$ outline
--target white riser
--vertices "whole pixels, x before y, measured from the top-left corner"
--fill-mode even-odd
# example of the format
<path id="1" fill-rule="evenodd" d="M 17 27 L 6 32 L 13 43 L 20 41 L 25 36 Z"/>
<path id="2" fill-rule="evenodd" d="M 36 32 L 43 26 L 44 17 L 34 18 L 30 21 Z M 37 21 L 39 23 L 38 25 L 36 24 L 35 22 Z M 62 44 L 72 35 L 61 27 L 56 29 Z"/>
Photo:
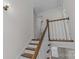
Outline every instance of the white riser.
<path id="1" fill-rule="evenodd" d="M 28 47 L 35 48 L 37 48 L 37 45 L 28 45 Z"/>
<path id="2" fill-rule="evenodd" d="M 24 53 L 28 53 L 33 54 L 35 53 L 35 51 L 27 50 L 25 50 Z"/>
<path id="3" fill-rule="evenodd" d="M 31 43 L 39 43 L 39 41 L 31 41 Z"/>

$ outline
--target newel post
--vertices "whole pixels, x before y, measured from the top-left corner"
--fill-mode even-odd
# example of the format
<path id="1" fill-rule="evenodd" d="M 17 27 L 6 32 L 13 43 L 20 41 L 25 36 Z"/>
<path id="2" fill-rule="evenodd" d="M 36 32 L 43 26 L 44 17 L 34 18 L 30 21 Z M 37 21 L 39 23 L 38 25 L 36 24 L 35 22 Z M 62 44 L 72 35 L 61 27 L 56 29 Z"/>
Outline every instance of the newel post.
<path id="1" fill-rule="evenodd" d="M 47 20 L 48 32 L 48 36 L 50 42 L 50 33 L 49 24 L 49 20 L 47 18 L 46 22 Z"/>

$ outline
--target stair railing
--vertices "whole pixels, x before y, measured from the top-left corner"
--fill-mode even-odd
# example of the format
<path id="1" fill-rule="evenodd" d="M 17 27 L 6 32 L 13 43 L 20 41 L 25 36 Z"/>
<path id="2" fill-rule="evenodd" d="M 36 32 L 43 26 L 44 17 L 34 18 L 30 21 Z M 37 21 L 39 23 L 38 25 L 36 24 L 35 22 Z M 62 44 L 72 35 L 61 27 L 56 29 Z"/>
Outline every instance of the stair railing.
<path id="1" fill-rule="evenodd" d="M 73 41 L 70 37 L 70 33 L 67 31 L 69 31 L 68 28 L 68 23 L 69 17 L 60 19 L 51 20 L 47 19 L 48 31 L 48 35 L 49 41 L 53 41 L 66 42 L 73 42 Z M 63 34 L 62 34 L 64 30 L 64 37 L 65 38 L 62 38 L 63 36 L 61 38 L 60 35 L 60 34 L 62 35 L 63 35 Z M 57 25 L 58 22 L 60 22 L 64 23 L 61 25 L 59 25 L 61 26 Z M 61 32 L 61 33 L 59 34 L 59 33 L 56 32 L 59 31 L 60 28 Z M 57 36 L 57 35 L 59 35 L 60 39 L 59 37 L 58 39 Z M 50 24 L 54 24 L 52 25 L 50 27 Z M 62 29 L 62 25 L 63 25 L 63 30 Z M 58 27 L 57 29 L 57 26 L 60 26 Z M 51 31 L 49 30 L 52 29 Z M 62 23 L 60 23 L 60 24 L 61 24 Z M 55 26 L 54 27 L 54 25 L 55 25 Z M 52 34 L 51 35 L 51 33 L 52 33 Z M 51 37 L 52 37 L 52 38 L 51 39 Z"/>
<path id="2" fill-rule="evenodd" d="M 32 59 L 36 59 L 40 49 L 44 38 L 48 25 L 47 24 L 42 34 L 41 33 L 41 37 L 38 39 L 40 40 L 38 45 L 35 51 L 35 53 L 32 58 Z"/>
<path id="3" fill-rule="evenodd" d="M 40 40 L 38 45 L 36 49 L 35 48 L 35 53 L 32 58 L 32 59 L 36 59 L 40 49 L 45 35 L 47 28 L 48 30 L 48 35 L 49 41 L 57 41 L 62 42 L 60 41 L 67 42 L 72 42 L 74 41 L 70 39 L 70 40 L 67 39 L 67 35 L 65 21 L 64 23 L 65 20 L 69 20 L 69 17 L 60 19 L 52 20 L 47 19 L 47 24 L 42 34 L 41 33 L 41 37 L 38 39 Z M 65 41 L 64 39 L 60 40 L 56 39 L 51 40 L 50 35 L 50 23 L 53 23 L 58 21 L 63 21 L 64 24 L 63 23 L 64 27 L 66 37 Z"/>

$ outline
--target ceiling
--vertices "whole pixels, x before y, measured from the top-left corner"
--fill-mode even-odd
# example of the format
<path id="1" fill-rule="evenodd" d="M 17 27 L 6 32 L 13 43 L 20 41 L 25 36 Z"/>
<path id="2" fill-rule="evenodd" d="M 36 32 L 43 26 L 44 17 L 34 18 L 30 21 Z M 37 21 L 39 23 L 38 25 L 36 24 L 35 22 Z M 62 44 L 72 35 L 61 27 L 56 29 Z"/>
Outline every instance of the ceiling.
<path id="1" fill-rule="evenodd" d="M 34 10 L 36 13 L 40 13 L 49 9 L 53 9 L 58 7 L 60 5 L 57 5 L 61 3 L 57 3 L 61 1 L 62 0 L 33 0 L 33 4 Z"/>

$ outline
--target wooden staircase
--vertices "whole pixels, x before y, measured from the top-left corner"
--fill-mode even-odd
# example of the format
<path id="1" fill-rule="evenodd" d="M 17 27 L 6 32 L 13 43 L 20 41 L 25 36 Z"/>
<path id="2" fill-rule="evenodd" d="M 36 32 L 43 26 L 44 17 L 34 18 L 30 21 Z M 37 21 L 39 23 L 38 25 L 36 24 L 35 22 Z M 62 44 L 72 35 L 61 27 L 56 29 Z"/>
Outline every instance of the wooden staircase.
<path id="1" fill-rule="evenodd" d="M 27 58 L 25 59 L 29 58 L 27 59 L 33 59 L 33 55 L 34 56 L 36 51 L 39 44 L 40 40 L 36 39 L 32 39 L 27 48 L 25 48 L 25 50 L 23 54 L 20 56 Z"/>
<path id="2" fill-rule="evenodd" d="M 25 48 L 25 49 L 22 55 L 21 54 L 22 58 L 20 59 L 36 59 L 38 54 L 43 41 L 43 39 L 45 35 L 47 28 L 47 24 L 45 28 L 45 29 L 41 35 L 42 36 L 38 39 L 32 39 L 27 48 Z"/>
<path id="3" fill-rule="evenodd" d="M 49 22 L 53 22 L 52 21 L 48 21 L 47 19 L 47 24 L 42 34 L 41 33 L 41 37 L 38 39 L 32 39 L 30 43 L 29 43 L 27 48 L 25 48 L 25 49 L 22 55 L 21 54 L 22 58 L 20 59 L 36 59 L 38 54 L 43 41 L 43 39 L 45 35 L 47 29 L 48 27 L 48 35 L 49 41 L 53 41 L 64 42 L 73 42 L 73 40 L 50 40 L 50 36 L 49 27 Z M 54 21 L 58 21 L 61 20 L 59 21 L 66 19 L 70 19 L 68 18 L 63 18 L 65 19 L 53 20 Z M 50 51 L 50 49 L 48 49 L 47 52 L 48 54 Z M 47 59 L 50 59 L 50 57 L 47 57 Z M 49 47 L 51 44 L 48 44 Z"/>

